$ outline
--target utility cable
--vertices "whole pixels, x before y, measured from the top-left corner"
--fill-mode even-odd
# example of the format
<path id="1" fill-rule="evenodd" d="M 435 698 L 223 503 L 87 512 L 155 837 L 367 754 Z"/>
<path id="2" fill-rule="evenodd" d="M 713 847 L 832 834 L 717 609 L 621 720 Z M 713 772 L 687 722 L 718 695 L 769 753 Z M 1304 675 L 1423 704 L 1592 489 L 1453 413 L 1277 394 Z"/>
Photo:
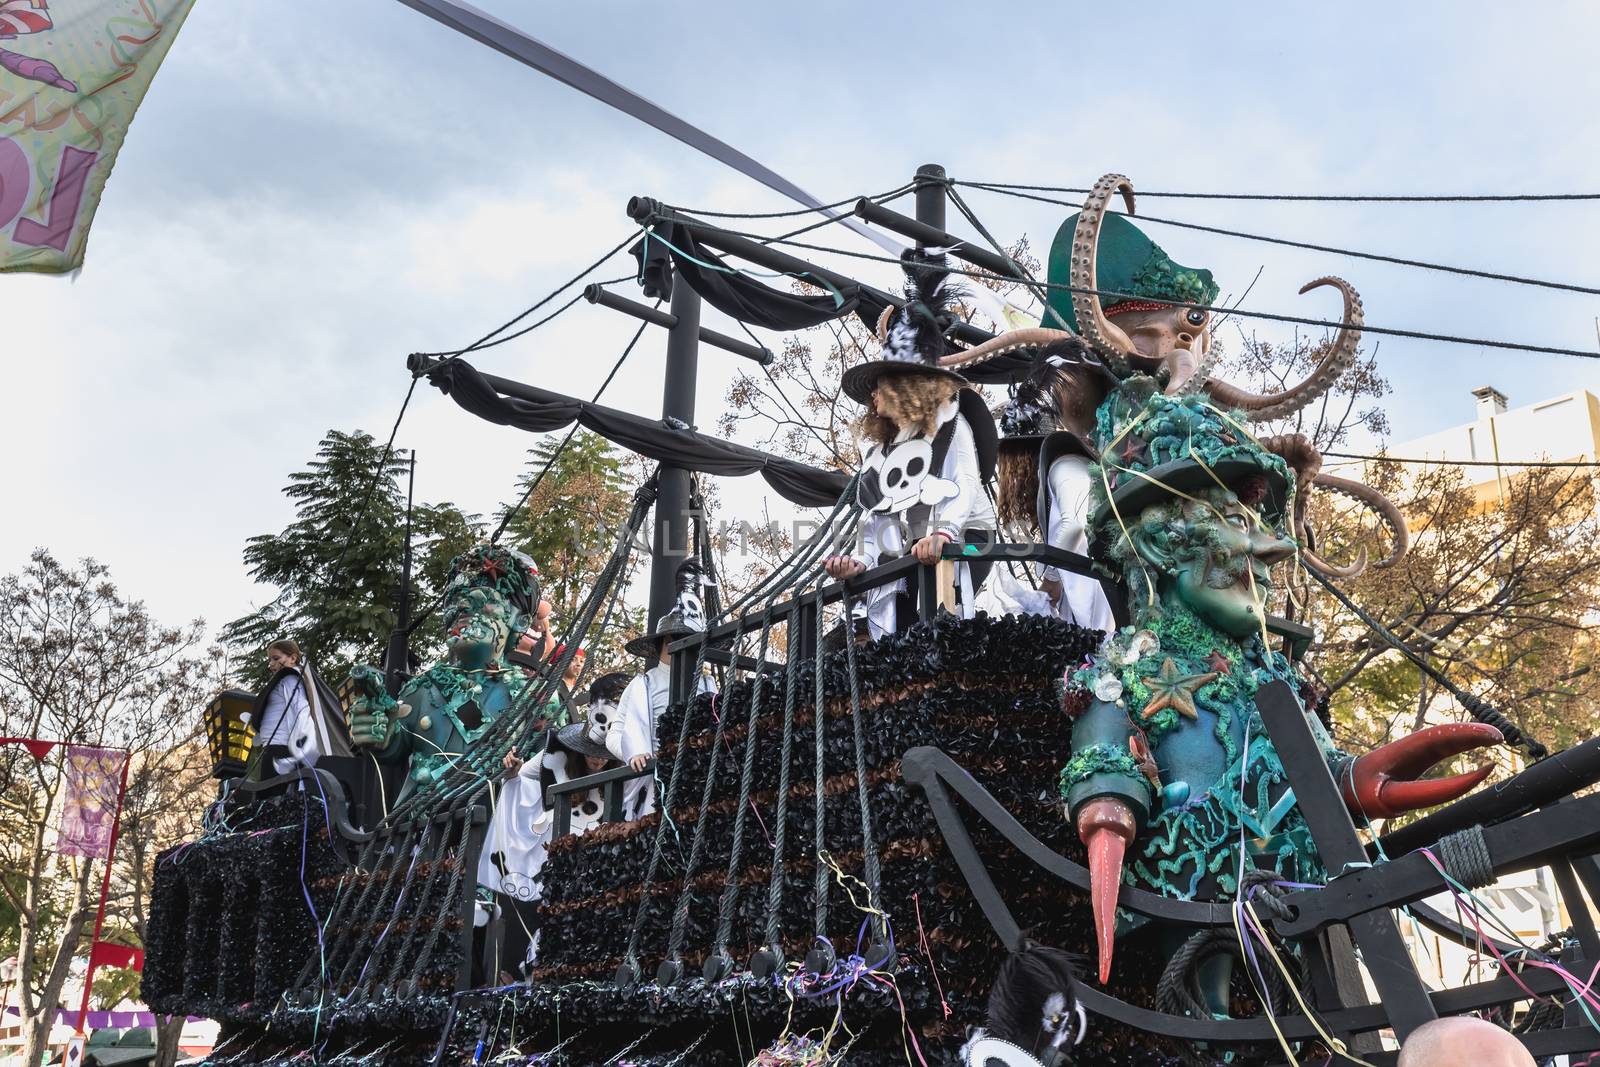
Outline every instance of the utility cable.
<path id="1" fill-rule="evenodd" d="M 1139 196 L 1160 198 L 1249 201 L 1410 203 L 1545 202 L 1600 200 L 1600 193 L 1512 194 L 1420 194 L 1414 195 L 1392 194 L 1271 194 L 1172 192 L 1140 192 Z M 1082 188 L 960 180 L 951 180 L 951 185 L 980 188 L 1087 194 L 1093 190 Z"/>
<path id="2" fill-rule="evenodd" d="M 612 257 L 637 239 L 630 233 L 629 235 L 576 275 L 512 318 L 463 348 L 450 352 L 417 353 L 430 358 L 454 359 L 469 352 L 490 346 L 491 340 L 546 305 L 562 292 L 581 281 Z M 513 338 L 508 337 L 492 342 L 498 344 Z M 513 336 L 520 336 L 528 330 L 524 330 Z M 541 326 L 548 318 L 536 324 Z"/>
<path id="3" fill-rule="evenodd" d="M 1444 334 L 1363 324 L 1359 329 L 1364 333 L 1463 345 L 1600 360 L 1600 352 Z M 1343 322 L 1233 308 L 1228 314 L 1249 318 L 1332 329 L 1344 328 Z M 899 259 L 833 247 L 779 239 L 775 243 L 875 262 L 899 264 Z M 1141 294 L 1074 286 L 1064 283 L 1040 282 L 1047 289 L 1115 299 L 1138 299 Z M 1015 283 L 1015 278 L 980 270 L 951 267 L 949 272 L 980 280 L 996 280 Z M 1167 306 L 1212 311 L 1208 305 L 1175 301 L 1163 301 Z M 733 268 L 723 268 L 731 273 L 736 273 Z M 665 241 L 657 234 L 653 239 Z M 757 235 L 738 234 L 749 238 Z"/>
<path id="4" fill-rule="evenodd" d="M 692 209 L 674 205 L 668 205 L 672 211 L 697 216 L 750 219 L 795 217 L 834 210 L 857 202 L 863 197 L 851 196 L 831 203 L 782 211 L 745 213 Z M 880 202 L 895 198 L 915 188 L 918 183 L 913 181 L 905 183 L 887 191 L 867 198 Z M 831 223 L 839 221 L 839 217 L 829 217 L 826 221 Z"/>
<path id="5" fill-rule="evenodd" d="M 1125 212 L 1109 211 L 1126 218 L 1259 242 L 1320 252 L 1458 275 L 1592 295 L 1600 295 L 1600 288 L 1503 274 L 1481 270 L 1318 244 L 1145 215 L 1131 215 Z M 1073 202 L 1003 189 L 988 188 L 997 194 L 1060 206 L 1076 208 L 1082 206 Z"/>
<path id="6" fill-rule="evenodd" d="M 1383 454 L 1369 455 L 1323 451 L 1322 456 L 1353 460 L 1438 466 L 1555 468 L 1600 468 L 1600 461 L 1498 460 L 1460 460 L 1404 458 Z"/>

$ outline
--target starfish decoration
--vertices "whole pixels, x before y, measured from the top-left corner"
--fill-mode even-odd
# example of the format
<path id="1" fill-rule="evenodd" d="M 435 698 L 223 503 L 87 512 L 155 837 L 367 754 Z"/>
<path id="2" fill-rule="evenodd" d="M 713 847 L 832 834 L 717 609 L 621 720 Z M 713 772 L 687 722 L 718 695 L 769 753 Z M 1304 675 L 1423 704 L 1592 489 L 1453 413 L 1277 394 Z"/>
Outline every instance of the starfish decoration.
<path id="1" fill-rule="evenodd" d="M 1218 674 L 1232 675 L 1231 662 L 1219 651 L 1214 650 L 1208 658 L 1207 665 L 1210 669 Z"/>
<path id="2" fill-rule="evenodd" d="M 1131 465 L 1137 462 L 1144 462 L 1148 460 L 1147 450 L 1148 446 L 1146 441 L 1139 437 L 1130 435 L 1122 443 L 1118 452 L 1118 457 L 1123 465 Z"/>
<path id="3" fill-rule="evenodd" d="M 1192 720 L 1198 720 L 1195 698 L 1197 690 L 1217 677 L 1217 672 L 1182 675 L 1172 658 L 1168 657 L 1163 662 L 1158 674 L 1143 680 L 1152 693 L 1152 698 L 1141 712 L 1141 718 L 1147 722 L 1160 711 L 1170 707 L 1179 714 Z"/>
<path id="4" fill-rule="evenodd" d="M 507 573 L 502 563 L 497 559 L 493 557 L 485 557 L 482 563 L 481 572 L 495 581 Z"/>

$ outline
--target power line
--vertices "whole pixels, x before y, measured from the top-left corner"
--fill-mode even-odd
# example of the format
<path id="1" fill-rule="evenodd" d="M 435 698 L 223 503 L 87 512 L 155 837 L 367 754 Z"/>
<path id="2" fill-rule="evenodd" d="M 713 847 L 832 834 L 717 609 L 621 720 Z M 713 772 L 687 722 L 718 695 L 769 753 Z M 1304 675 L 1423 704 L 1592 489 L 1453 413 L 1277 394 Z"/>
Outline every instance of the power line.
<path id="1" fill-rule="evenodd" d="M 507 509 L 490 540 L 489 544 L 496 544 L 517 512 L 524 506 L 571 442 L 580 425 L 576 419 L 572 426 L 546 462 L 517 504 Z M 596 403 L 607 389 L 643 334 L 648 323 L 641 322 L 636 332 L 591 399 L 590 403 Z M 444 593 L 440 592 L 418 615 L 406 630 L 407 638 L 432 616 L 444 599 Z M 661 300 L 656 300 L 655 308 L 660 306 Z"/>
<path id="2" fill-rule="evenodd" d="M 1312 202 L 1429 203 L 1532 202 L 1592 201 L 1600 200 L 1600 193 L 1512 194 L 1423 194 L 1411 195 L 1389 194 L 1267 194 L 1140 191 L 1137 195 L 1145 197 L 1210 200 Z M 995 189 L 1010 189 L 1081 194 L 1088 194 L 1091 189 L 1083 188 L 960 180 L 950 184 Z"/>
<path id="3" fill-rule="evenodd" d="M 863 197 L 851 196 L 832 203 L 783 211 L 746 213 L 693 209 L 670 204 L 673 211 L 695 216 L 751 219 L 792 217 L 834 210 L 847 205 L 852 205 Z M 916 182 L 908 182 L 885 192 L 867 198 L 881 203 L 894 199 L 916 187 Z M 843 217 L 830 215 L 827 222 L 839 222 Z"/>
<path id="4" fill-rule="evenodd" d="M 518 503 L 506 511 L 490 540 L 490 544 L 497 543 L 514 516 L 528 501 L 573 439 L 581 423 L 575 418 L 572 426 L 532 482 Z M 590 404 L 597 403 L 611 383 L 642 336 L 649 323 L 641 322 L 635 333 L 591 399 Z M 662 302 L 659 298 L 653 307 L 658 308 Z"/>
<path id="5" fill-rule="evenodd" d="M 557 311 L 515 334 L 495 340 L 491 340 L 546 305 L 562 292 L 578 283 L 635 240 L 631 232 L 624 240 L 611 248 L 599 258 L 570 279 L 557 287 L 544 297 L 509 320 L 463 348 L 448 352 L 415 353 L 430 358 L 454 360 L 467 353 L 500 344 L 524 335 L 551 320 L 576 302 L 577 297 L 561 307 Z M 630 275 L 600 283 L 606 284 L 627 279 Z"/>
<path id="6" fill-rule="evenodd" d="M 1407 464 L 1443 466 L 1503 467 L 1552 468 L 1600 468 L 1600 461 L 1497 460 L 1460 460 L 1401 458 L 1384 454 L 1368 455 L 1323 451 L 1322 456 L 1353 460 Z"/>
<path id="7" fill-rule="evenodd" d="M 1359 328 L 1364 333 L 1524 352 L 1600 359 L 1600 352 L 1434 333 L 1423 331 L 1383 327 L 1365 324 Z M 1345 324 L 1336 321 L 1232 308 L 1230 315 L 1301 325 L 1338 329 Z M 768 242 L 875 262 L 899 264 L 899 259 L 840 248 L 784 239 L 775 239 Z M 1139 298 L 1141 294 L 1073 286 L 1065 283 L 1037 282 L 1042 288 L 1114 299 Z M 948 272 L 976 279 L 1016 283 L 1019 279 L 989 272 L 950 266 Z M 1215 311 L 1207 305 L 1174 301 L 1162 301 L 1170 307 Z M 760 235 L 727 231 L 737 236 L 759 240 Z M 660 235 L 652 233 L 652 238 L 666 244 Z M 738 273 L 732 268 L 721 268 L 730 273 Z M 714 269 L 714 265 L 701 263 Z"/>
<path id="8" fill-rule="evenodd" d="M 1600 296 L 1600 288 L 1503 274 L 1480 270 L 1317 244 L 1144 215 L 1129 215 L 1124 212 L 1109 212 L 1126 218 L 1282 246 L 1291 247 L 1465 276 Z M 1066 207 L 1079 207 L 1074 202 L 982 185 L 972 185 L 977 188 L 1009 196 Z"/>

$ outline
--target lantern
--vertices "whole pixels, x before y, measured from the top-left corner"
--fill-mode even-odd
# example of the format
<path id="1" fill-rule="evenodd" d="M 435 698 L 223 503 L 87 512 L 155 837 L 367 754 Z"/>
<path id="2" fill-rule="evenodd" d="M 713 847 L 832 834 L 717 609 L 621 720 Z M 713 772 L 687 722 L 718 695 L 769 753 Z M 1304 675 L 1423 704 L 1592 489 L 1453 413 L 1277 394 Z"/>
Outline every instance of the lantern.
<path id="1" fill-rule="evenodd" d="M 204 718 L 213 770 L 213 777 L 220 779 L 240 777 L 244 773 L 255 733 L 251 719 L 257 696 L 244 690 L 229 689 L 221 692 L 212 700 L 205 711 Z"/>

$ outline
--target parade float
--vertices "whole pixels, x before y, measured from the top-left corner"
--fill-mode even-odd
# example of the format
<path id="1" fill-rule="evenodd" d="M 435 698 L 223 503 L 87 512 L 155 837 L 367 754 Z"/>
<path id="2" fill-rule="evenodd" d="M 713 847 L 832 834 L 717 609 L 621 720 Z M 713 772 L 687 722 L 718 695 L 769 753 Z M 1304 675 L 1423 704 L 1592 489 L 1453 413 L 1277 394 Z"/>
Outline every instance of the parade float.
<path id="1" fill-rule="evenodd" d="M 648 419 L 477 371 L 465 357 L 413 357 L 409 366 L 475 416 L 530 433 L 579 424 L 658 462 L 561 641 L 571 651 L 610 625 L 641 533 L 653 534 L 650 636 L 670 657 L 670 692 L 645 764 L 535 781 L 552 826 L 535 887 L 480 874 L 509 765 L 562 739 L 547 712 L 573 651 L 517 666 L 538 580 L 527 559 L 489 544 L 457 558 L 438 618 L 450 652 L 421 672 L 360 670 L 341 694 L 352 745 L 392 771 L 381 807 L 335 765 L 252 781 L 236 777 L 249 734 L 242 698 L 216 704 L 211 725 L 224 791 L 201 835 L 158 860 L 144 990 L 151 1007 L 220 1021 L 214 1064 L 979 1064 L 1393 1063 L 1377 1035 L 1401 1037 L 1438 1014 L 1493 1013 L 1538 1056 L 1600 1050 L 1583 980 L 1600 961 L 1600 939 L 1584 896 L 1600 888 L 1600 797 L 1576 795 L 1600 778 L 1600 740 L 1549 755 L 1496 710 L 1440 678 L 1475 721 L 1429 728 L 1360 755 L 1338 751 L 1319 717 L 1321 693 L 1299 665 L 1316 634 L 1268 611 L 1284 570 L 1302 568 L 1404 655 L 1410 651 L 1338 588 L 1370 560 L 1323 558 L 1306 500 L 1333 491 L 1372 509 L 1390 539 L 1377 568 L 1406 551 L 1405 518 L 1365 485 L 1325 475 L 1310 441 L 1252 429 L 1315 402 L 1349 369 L 1363 325 L 1361 297 L 1340 278 L 1310 283 L 1341 297 L 1337 336 L 1308 378 L 1276 394 L 1255 394 L 1217 377 L 1209 329 L 1217 287 L 1208 271 L 1181 266 L 1137 229 L 1128 179 L 1108 175 L 1058 234 L 1043 284 L 1007 257 L 946 233 L 942 171 L 921 170 L 915 219 L 863 200 L 855 214 L 916 243 L 902 297 L 642 197 L 629 204 L 644 295 L 670 300 L 670 314 L 595 288 L 590 301 L 669 329 L 664 418 Z M 877 331 L 884 349 L 852 396 L 901 371 L 946 383 L 929 415 L 868 446 L 860 471 L 845 476 L 696 432 L 693 363 L 699 342 L 762 361 L 771 353 L 699 326 L 701 301 L 756 327 L 794 331 L 853 314 Z M 713 569 L 693 479 L 758 473 L 786 500 L 824 512 L 818 531 L 741 597 L 675 605 L 685 556 Z M 1053 530 L 1051 465 L 1070 452 L 1090 478 L 1082 551 L 955 530 L 929 541 L 959 488 L 949 457 L 964 447 L 984 481 L 1006 443 L 1036 469 L 1039 531 Z M 1470 889 L 1531 866 L 1551 869 L 1572 927 L 1537 950 L 1500 940 L 1471 923 Z M 1035 564 L 1104 596 L 1109 632 L 1042 612 L 972 611 L 985 568 Z M 1040 326 L 992 335 L 951 314 L 962 271 L 1017 280 L 1045 294 Z M 1436 932 L 1494 957 L 1493 978 L 1431 991 L 1409 957 L 1394 915 L 1400 908 Z M 1486 769 L 1425 779 L 1438 762 L 1500 743 L 1525 750 L 1527 769 L 1484 791 Z M 971 386 L 1019 384 L 1000 434 Z M 844 547 L 898 522 L 912 532 L 857 559 Z M 537 943 L 525 970 L 502 950 L 513 923 Z M 1436 808 L 1382 837 L 1364 833 L 1368 819 Z M 625 819 L 641 782 L 654 792 L 653 813 Z M 1448 889 L 1466 908 L 1448 916 L 1422 901 Z M 820 287 L 801 293 L 760 280 L 773 272 Z"/>

